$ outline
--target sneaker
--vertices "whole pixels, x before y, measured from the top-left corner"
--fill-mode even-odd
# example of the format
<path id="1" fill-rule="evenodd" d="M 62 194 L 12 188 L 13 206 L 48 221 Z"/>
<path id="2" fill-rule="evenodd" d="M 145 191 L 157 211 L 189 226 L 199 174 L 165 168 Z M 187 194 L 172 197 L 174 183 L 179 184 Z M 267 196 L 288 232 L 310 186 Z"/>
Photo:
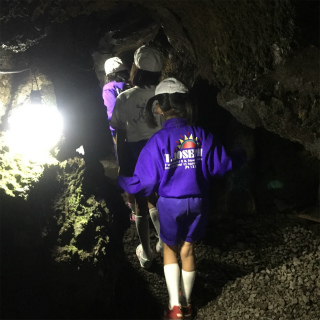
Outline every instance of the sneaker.
<path id="1" fill-rule="evenodd" d="M 188 319 L 192 319 L 192 308 L 190 303 L 187 307 L 183 307 L 181 308 L 183 313 L 183 319 L 188 320 Z"/>
<path id="2" fill-rule="evenodd" d="M 180 306 L 173 306 L 173 307 L 171 310 L 168 306 L 166 310 L 165 309 L 163 320 L 167 320 L 174 319 L 178 320 L 179 319 L 183 319 L 183 314 L 181 310 Z"/>
<path id="3" fill-rule="evenodd" d="M 191 320 L 192 318 L 192 308 L 191 304 L 187 304 L 185 297 L 182 296 L 181 291 L 179 291 L 179 301 L 181 305 L 181 309 L 183 313 L 184 319 L 189 320 L 189 319 Z M 186 305 L 188 306 L 183 306 Z"/>
<path id="4" fill-rule="evenodd" d="M 141 243 L 136 249 L 136 254 L 139 260 L 140 264 L 142 268 L 149 269 L 151 266 L 153 259 L 153 258 L 150 260 L 143 258 L 142 255 L 143 251 Z M 152 254 L 152 249 L 151 251 L 151 256 Z"/>

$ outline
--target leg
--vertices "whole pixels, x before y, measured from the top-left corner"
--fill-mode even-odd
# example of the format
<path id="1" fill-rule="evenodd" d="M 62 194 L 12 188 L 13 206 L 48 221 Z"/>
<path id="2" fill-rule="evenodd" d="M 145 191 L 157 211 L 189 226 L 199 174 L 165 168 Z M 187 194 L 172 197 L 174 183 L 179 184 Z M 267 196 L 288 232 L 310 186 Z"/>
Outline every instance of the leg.
<path id="1" fill-rule="evenodd" d="M 155 193 L 153 193 L 153 194 L 147 197 L 148 204 L 148 208 L 149 210 L 156 207 L 157 199 L 157 197 Z"/>
<path id="2" fill-rule="evenodd" d="M 117 136 L 116 131 L 110 131 L 111 133 L 113 143 L 115 156 L 117 164 L 119 165 L 117 151 Z"/>
<path id="3" fill-rule="evenodd" d="M 136 203 L 135 201 L 136 207 L 135 206 L 136 212 L 136 216 L 144 216 L 148 217 L 148 205 L 147 198 L 145 197 L 135 197 Z"/>
<path id="4" fill-rule="evenodd" d="M 181 245 L 180 253 L 182 265 L 182 269 L 188 272 L 190 272 L 195 271 L 196 267 L 195 263 L 194 244 L 189 242 L 183 242 L 182 247 Z"/>
<path id="5" fill-rule="evenodd" d="M 126 196 L 126 202 L 127 206 L 131 209 L 130 220 L 134 222 L 135 221 L 136 207 L 136 203 L 135 196 L 126 192 L 125 194 Z"/>
<path id="6" fill-rule="evenodd" d="M 159 239 L 156 245 L 156 250 L 158 253 L 161 252 L 163 256 L 163 243 L 161 239 L 160 238 L 160 230 L 159 213 L 156 207 L 156 205 L 157 199 L 156 194 L 150 195 L 152 196 L 147 197 L 150 217 L 152 221 L 158 236 L 158 240 Z"/>
<path id="7" fill-rule="evenodd" d="M 137 232 L 139 237 L 142 249 L 141 256 L 144 260 L 148 260 L 148 261 L 145 267 L 147 268 L 147 267 L 151 266 L 152 258 L 153 260 L 152 251 L 150 246 L 149 225 L 147 199 L 144 197 L 136 197 L 136 213 L 135 220 Z M 141 266 L 143 266 L 141 261 L 139 258 Z M 138 251 L 137 254 L 139 256 Z"/>
<path id="8" fill-rule="evenodd" d="M 190 299 L 195 279 L 196 271 L 196 262 L 195 264 L 196 259 L 194 253 L 194 247 L 193 243 L 188 242 L 184 242 L 181 248 L 180 254 L 182 262 L 181 283 L 181 302 L 183 307 L 188 307 L 190 303 Z M 191 318 L 191 312 L 190 315 Z"/>
<path id="9" fill-rule="evenodd" d="M 135 210 L 135 196 L 132 194 L 126 193 L 127 199 L 130 204 L 132 204 L 132 209 Z"/>
<path id="10" fill-rule="evenodd" d="M 175 306 L 180 306 L 179 300 L 180 278 L 180 269 L 178 263 L 177 257 L 178 251 L 178 246 L 170 246 L 164 243 L 164 271 L 169 298 L 169 308 L 171 309 Z"/>

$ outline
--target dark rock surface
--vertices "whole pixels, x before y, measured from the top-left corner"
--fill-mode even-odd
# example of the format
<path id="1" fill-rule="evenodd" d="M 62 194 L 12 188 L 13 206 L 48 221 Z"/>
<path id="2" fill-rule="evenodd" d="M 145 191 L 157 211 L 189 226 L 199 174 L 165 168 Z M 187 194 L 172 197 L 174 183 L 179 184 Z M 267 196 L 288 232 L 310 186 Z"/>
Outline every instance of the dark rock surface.
<path id="1" fill-rule="evenodd" d="M 94 174 L 101 174 L 101 167 L 96 163 L 90 170 L 89 178 L 81 179 L 86 176 L 83 161 L 70 159 L 65 167 L 67 171 L 62 175 L 65 187 L 61 189 L 52 170 L 43 178 L 32 192 L 28 201 L 21 198 L 16 199 L 1 193 L 1 319 L 160 319 L 168 300 L 161 255 L 156 255 L 150 271 L 142 269 L 135 254 L 139 242 L 134 224 L 129 224 L 129 210 L 125 208 L 124 201 L 114 184 L 117 168 L 113 159 L 106 159 L 102 161 L 107 183 L 103 178 L 103 171 L 99 184 L 91 184 Z M 290 320 L 295 319 L 315 320 L 319 318 L 320 270 L 320 248 L 319 223 L 299 218 L 291 208 L 277 203 L 279 209 L 255 214 L 236 213 L 232 214 L 224 211 L 215 203 L 212 209 L 206 236 L 196 247 L 198 272 L 192 298 L 196 314 L 195 319 L 268 319 Z M 73 195 L 69 188 L 84 180 L 84 196 L 93 191 L 96 196 L 86 203 L 86 210 L 80 210 L 86 202 L 79 202 L 76 215 L 83 220 L 87 217 L 88 210 L 93 213 L 91 224 L 97 226 L 110 228 L 106 245 L 98 239 L 106 239 L 98 229 L 92 229 L 90 224 L 80 226 L 73 221 L 75 203 L 68 200 Z M 99 207 L 101 190 L 109 190 L 106 200 L 109 210 L 103 221 Z M 157 239 L 151 223 L 151 244 L 154 249 Z M 50 205 L 55 198 L 59 210 L 51 211 Z M 73 244 L 73 252 L 65 250 L 68 243 Z M 62 227 L 69 221 L 69 233 Z M 76 174 L 79 179 L 68 179 Z M 67 203 L 62 212 L 61 205 Z M 61 225 L 61 219 L 66 221 Z"/>
<path id="2" fill-rule="evenodd" d="M 192 297 L 195 310 L 195 319 L 255 319 L 259 320 L 275 319 L 290 320 L 294 319 L 317 320 L 320 315 L 320 305 L 318 299 L 320 291 L 319 267 L 320 251 L 319 224 L 306 221 L 291 213 L 283 214 L 268 214 L 238 217 L 232 216 L 217 217 L 217 213 L 212 212 L 212 218 L 207 230 L 207 236 L 196 246 L 197 264 L 197 274 Z M 161 319 L 162 312 L 168 301 L 161 256 L 157 255 L 151 269 L 147 271 L 141 268 L 135 253 L 136 247 L 139 243 L 136 234 L 134 224 L 125 234 L 124 242 L 126 255 L 129 263 L 127 283 L 133 283 L 136 288 L 145 287 L 145 293 L 125 291 L 124 295 L 130 302 L 125 303 L 128 308 L 132 304 L 135 315 L 131 318 L 119 311 L 118 319 Z M 154 249 L 157 239 L 152 231 L 151 240 Z M 304 284 L 301 288 L 300 282 Z"/>
<path id="3" fill-rule="evenodd" d="M 53 1 L 31 0 L 0 0 L 0 129 L 1 263 L 1 319 L 158 319 L 167 301 L 161 258 L 157 256 L 151 271 L 142 270 L 135 255 L 138 240 L 133 226 L 129 226 L 128 211 L 119 192 L 114 185 L 117 168 L 111 156 L 113 147 L 101 94 L 104 77 L 103 63 L 107 57 L 120 56 L 130 68 L 134 51 L 142 44 L 149 43 L 161 49 L 167 58 L 162 77 L 174 76 L 187 84 L 198 102 L 200 123 L 219 138 L 228 148 L 242 146 L 249 156 L 247 165 L 212 188 L 212 214 L 206 238 L 197 247 L 199 270 L 193 297 L 198 319 L 316 320 L 320 319 L 319 248 L 319 233 L 318 229 L 320 196 L 319 179 L 320 136 L 319 113 L 319 1 L 274 0 L 241 1 L 95 0 L 59 0 Z M 43 98 L 52 102 L 64 116 L 65 128 L 57 160 L 45 167 L 10 155 L 2 134 L 7 129 L 9 113 L 28 98 L 35 80 Z M 86 153 L 84 163 L 74 151 L 82 145 Z M 152 232 L 152 246 L 157 240 Z M 303 215 L 314 220 L 299 219 Z"/>
<path id="4" fill-rule="evenodd" d="M 162 76 L 176 76 L 191 88 L 198 79 L 204 79 L 219 89 L 219 105 L 226 109 L 242 123 L 252 128 L 261 127 L 284 138 L 301 144 L 315 156 L 319 158 L 319 57 L 319 9 L 316 1 L 277 0 L 273 1 L 219 1 L 211 0 L 201 1 L 201 5 L 196 1 L 146 1 L 134 0 L 124 1 L 84 0 L 80 2 L 70 1 L 47 1 L 31 0 L 21 3 L 16 0 L 2 0 L 0 21 L 2 25 L 0 71 L 26 69 L 50 77 L 55 87 L 59 109 L 70 115 L 70 132 L 66 133 L 70 140 L 75 139 L 77 128 L 83 121 L 81 116 L 88 112 L 85 105 L 79 107 L 91 89 L 87 88 L 85 96 L 73 88 L 73 83 L 78 87 L 81 83 L 80 79 L 92 77 L 91 81 L 104 84 L 103 61 L 110 56 L 120 56 L 130 69 L 133 51 L 143 44 L 149 43 L 160 48 L 168 59 Z M 3 74 L 1 87 L 2 115 L 10 108 L 16 94 L 22 94 L 17 84 L 31 81 L 20 75 Z M 77 94 L 81 100 L 73 99 Z M 7 90 L 9 85 L 15 90 Z M 75 77 L 70 77 L 73 72 Z"/>

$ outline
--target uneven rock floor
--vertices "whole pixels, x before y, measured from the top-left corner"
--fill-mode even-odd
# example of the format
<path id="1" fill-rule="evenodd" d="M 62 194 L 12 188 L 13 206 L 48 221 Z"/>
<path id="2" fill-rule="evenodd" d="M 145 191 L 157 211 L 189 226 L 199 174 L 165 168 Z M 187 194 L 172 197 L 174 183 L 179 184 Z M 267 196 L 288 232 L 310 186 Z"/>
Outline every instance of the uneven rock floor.
<path id="1" fill-rule="evenodd" d="M 262 214 L 237 216 L 212 214 L 208 225 L 206 237 L 196 247 L 198 262 L 197 275 L 192 296 L 195 313 L 194 320 L 316 320 L 320 319 L 320 239 L 319 222 L 303 219 L 297 213 L 285 212 L 274 214 Z M 123 261 L 118 265 L 120 277 L 117 279 L 112 310 L 106 310 L 103 303 L 86 306 L 71 306 L 67 300 L 63 306 L 51 302 L 54 293 L 53 289 L 56 270 L 54 265 L 48 264 L 45 258 L 48 254 L 45 249 L 38 251 L 23 244 L 13 249 L 9 246 L 13 241 L 12 234 L 2 227 L 1 242 L 1 319 L 161 319 L 163 311 L 168 299 L 164 276 L 162 258 L 156 254 L 151 270 L 142 269 L 135 254 L 136 247 L 139 243 L 134 223 L 126 231 L 123 239 L 124 249 Z M 117 173 L 117 166 L 109 161 L 104 164 L 107 176 L 114 178 Z M 151 228 L 151 244 L 154 251 L 157 240 L 154 229 Z M 76 293 L 70 287 L 70 298 Z M 58 296 L 54 301 L 60 301 Z M 9 220 L 12 225 L 16 222 Z"/>
<path id="2" fill-rule="evenodd" d="M 223 320 L 239 319 L 262 320 L 320 320 L 320 226 L 319 222 L 320 214 L 319 208 L 315 208 L 316 221 L 307 220 L 292 212 L 236 216 L 212 214 L 207 230 L 206 237 L 196 247 L 198 265 L 197 275 L 192 296 L 195 313 L 194 319 Z M 142 269 L 135 254 L 136 248 L 139 242 L 134 224 L 131 224 L 124 237 L 124 248 L 127 259 L 126 271 L 123 280 L 123 286 L 119 301 L 126 301 L 126 308 L 119 307 L 119 313 L 114 315 L 119 319 L 160 319 L 168 300 L 161 256 L 156 253 L 152 268 L 148 270 Z M 104 165 L 106 169 L 106 175 L 116 177 L 116 166 L 107 161 Z M 157 239 L 151 223 L 151 244 L 154 251 Z"/>
<path id="3" fill-rule="evenodd" d="M 242 319 L 259 320 L 320 320 L 320 225 L 318 221 L 320 214 L 319 208 L 315 208 L 317 221 L 303 219 L 296 213 L 291 212 L 237 216 L 212 214 L 207 230 L 206 237 L 196 246 L 197 264 L 197 275 L 192 296 L 195 313 L 195 320 L 205 319 L 212 320 L 238 320 Z M 136 247 L 139 243 L 134 223 L 132 223 L 123 240 L 127 262 L 117 296 L 119 307 L 114 315 L 118 319 L 160 319 L 168 300 L 161 255 L 156 254 L 151 270 L 142 269 L 135 254 Z M 107 160 L 104 164 L 108 177 L 116 178 L 116 166 Z M 157 239 L 151 222 L 151 244 L 154 251 Z M 124 300 L 126 308 L 121 304 Z"/>
<path id="4" fill-rule="evenodd" d="M 286 320 L 301 319 L 316 320 L 320 318 L 320 251 L 319 224 L 300 219 L 292 214 L 278 214 L 274 215 L 239 217 L 226 217 L 222 219 L 212 219 L 208 228 L 207 237 L 195 247 L 198 259 L 198 271 L 193 293 L 193 303 L 196 312 L 195 319 L 208 319 L 225 320 L 233 319 Z M 123 290 L 130 290 L 122 295 L 130 295 L 125 308 L 132 308 L 132 317 L 126 319 L 161 319 L 162 310 L 168 301 L 161 256 L 156 255 L 152 268 L 148 271 L 141 268 L 135 253 L 136 246 L 139 244 L 134 225 L 127 231 L 124 239 L 125 251 L 128 261 L 128 269 L 132 268 L 131 273 L 124 276 L 128 287 Z M 154 251 L 157 238 L 152 230 L 151 240 Z M 128 317 L 128 314 L 122 316 L 120 311 L 119 319 Z"/>

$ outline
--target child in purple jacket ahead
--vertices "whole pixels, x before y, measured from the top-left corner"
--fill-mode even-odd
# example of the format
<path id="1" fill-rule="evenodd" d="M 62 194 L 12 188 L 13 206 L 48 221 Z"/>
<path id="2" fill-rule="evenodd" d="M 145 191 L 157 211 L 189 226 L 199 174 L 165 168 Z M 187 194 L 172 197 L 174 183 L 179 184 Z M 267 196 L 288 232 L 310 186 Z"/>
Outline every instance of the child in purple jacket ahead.
<path id="1" fill-rule="evenodd" d="M 110 123 L 112 116 L 117 96 L 123 91 L 131 87 L 128 81 L 129 77 L 129 73 L 127 69 L 122 60 L 118 57 L 113 57 L 106 60 L 104 66 L 105 71 L 106 75 L 106 84 L 103 86 L 102 95 L 104 102 L 105 107 L 106 105 L 108 118 L 109 123 Z M 109 129 L 110 129 L 114 145 L 116 146 L 116 131 L 110 124 Z"/>
<path id="2" fill-rule="evenodd" d="M 164 271 L 169 297 L 169 305 L 165 312 L 164 319 L 191 319 L 192 311 L 190 300 L 194 282 L 196 266 L 194 251 L 194 242 L 200 240 L 204 235 L 208 218 L 208 195 L 211 176 L 222 176 L 232 169 L 233 161 L 227 154 L 223 146 L 209 133 L 205 132 L 203 128 L 193 125 L 195 110 L 191 102 L 187 88 L 180 82 L 174 78 L 167 78 L 156 87 L 155 96 L 149 100 L 147 107 L 147 113 L 150 125 L 156 125 L 153 112 L 164 116 L 166 121 L 162 124 L 163 128 L 152 136 L 141 152 L 132 177 L 119 176 L 117 180 L 119 186 L 128 192 L 146 196 L 156 191 L 159 196 L 157 205 L 159 213 L 160 227 L 160 235 L 164 245 L 163 257 L 164 261 Z M 177 256 L 179 252 L 179 245 L 182 265 L 181 276 Z"/>

